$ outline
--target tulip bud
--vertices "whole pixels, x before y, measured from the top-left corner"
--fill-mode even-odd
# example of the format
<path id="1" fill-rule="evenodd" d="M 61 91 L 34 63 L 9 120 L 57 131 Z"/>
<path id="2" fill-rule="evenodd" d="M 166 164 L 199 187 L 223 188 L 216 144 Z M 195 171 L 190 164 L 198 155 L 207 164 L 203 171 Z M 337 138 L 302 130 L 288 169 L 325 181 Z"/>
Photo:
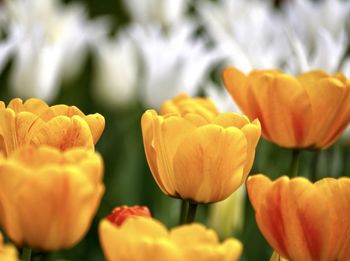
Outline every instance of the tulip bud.
<path id="1" fill-rule="evenodd" d="M 151 215 L 150 211 L 147 207 L 143 206 L 136 206 L 130 207 L 126 206 L 123 206 L 113 209 L 112 213 L 107 216 L 106 219 L 110 221 L 112 223 L 118 226 L 121 226 L 127 218 L 138 216 L 151 217 Z"/>

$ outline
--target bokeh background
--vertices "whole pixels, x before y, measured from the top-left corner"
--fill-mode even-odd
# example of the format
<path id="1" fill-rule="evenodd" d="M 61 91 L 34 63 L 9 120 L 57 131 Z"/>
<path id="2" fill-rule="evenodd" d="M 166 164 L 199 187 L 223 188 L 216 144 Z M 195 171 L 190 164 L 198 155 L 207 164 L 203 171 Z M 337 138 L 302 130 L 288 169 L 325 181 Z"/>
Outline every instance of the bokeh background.
<path id="1" fill-rule="evenodd" d="M 341 72 L 350 77 L 349 41 L 350 1 L 336 0 L 283 0 L 279 1 L 261 0 L 124 0 L 102 0 L 72 1 L 48 0 L 14 0 L 0 2 L 0 99 L 7 102 L 14 97 L 28 98 L 39 97 L 51 104 L 62 103 L 79 107 L 85 114 L 100 112 L 106 118 L 106 129 L 96 148 L 104 157 L 106 192 L 90 230 L 84 239 L 74 248 L 48 255 L 48 260 L 103 260 L 97 232 L 97 223 L 115 207 L 121 205 L 147 205 L 155 217 L 171 228 L 178 224 L 180 201 L 164 196 L 156 185 L 148 168 L 143 149 L 140 121 L 142 113 L 149 108 L 158 109 L 162 102 L 180 93 L 211 97 L 222 111 L 240 111 L 223 87 L 221 77 L 222 69 L 229 65 L 235 66 L 245 72 L 260 68 L 272 68 L 282 70 L 295 75 L 306 70 L 322 69 L 330 73 Z M 215 221 L 211 217 L 216 210 L 209 206 L 200 205 L 197 220 L 217 230 L 221 237 L 235 236 L 244 243 L 244 252 L 241 260 L 268 260 L 272 251 L 258 230 L 252 209 L 243 188 L 236 199 L 229 202 L 224 214 L 219 214 Z M 301 174 L 315 180 L 328 176 L 350 176 L 350 135 L 347 130 L 340 141 L 324 152 L 302 152 Z M 251 173 L 263 173 L 273 178 L 287 173 L 292 153 L 261 139 L 257 149 L 256 159 Z"/>

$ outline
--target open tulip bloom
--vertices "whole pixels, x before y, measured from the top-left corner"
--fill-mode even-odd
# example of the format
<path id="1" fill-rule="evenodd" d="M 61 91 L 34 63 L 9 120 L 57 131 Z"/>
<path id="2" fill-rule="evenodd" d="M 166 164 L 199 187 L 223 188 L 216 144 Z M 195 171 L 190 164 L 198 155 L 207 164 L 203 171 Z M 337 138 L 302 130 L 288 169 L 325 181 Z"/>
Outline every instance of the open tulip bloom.
<path id="1" fill-rule="evenodd" d="M 104 186 L 102 182 L 103 172 L 103 163 L 101 157 L 91 149 L 81 148 L 70 149 L 63 152 L 55 148 L 43 145 L 38 147 L 30 146 L 21 147 L 7 157 L 0 157 L 0 224 L 8 236 L 18 246 L 30 247 L 35 249 L 48 251 L 69 248 L 78 243 L 86 233 L 97 210 L 104 191 Z"/>
<path id="2" fill-rule="evenodd" d="M 350 178 L 346 177 L 337 179 L 331 178 L 325 178 L 313 184 L 305 178 L 301 177 L 290 179 L 284 176 L 274 181 L 263 175 L 256 175 L 248 178 L 247 185 L 248 195 L 255 211 L 256 220 L 261 232 L 272 247 L 283 257 L 291 261 L 331 261 L 335 260 L 344 261 L 350 260 Z"/>
<path id="3" fill-rule="evenodd" d="M 334 143 L 342 133 L 349 123 L 350 119 L 350 82 L 343 74 L 338 73 L 334 76 L 328 74 L 322 71 L 312 71 L 301 74 L 296 77 L 274 70 L 256 70 L 246 75 L 236 68 L 230 67 L 225 70 L 223 76 L 226 87 L 243 112 L 251 119 L 259 118 L 261 124 L 263 137 L 272 142 L 287 148 L 324 149 L 328 147 Z"/>
<path id="4" fill-rule="evenodd" d="M 6 155 L 9 154 L 21 146 L 30 144 L 35 145 L 46 144 L 64 150 L 69 148 L 82 146 L 88 148 L 93 149 L 102 134 L 105 125 L 105 121 L 103 116 L 97 113 L 95 114 L 85 115 L 75 106 L 60 105 L 48 106 L 43 100 L 31 98 L 24 102 L 21 99 L 17 98 L 11 100 L 6 108 L 4 102 L 0 102 L 0 151 Z"/>
<path id="5" fill-rule="evenodd" d="M 180 95 L 173 100 L 165 102 L 161 109 L 164 115 L 160 115 L 154 110 L 147 110 L 143 115 L 141 121 L 144 147 L 148 163 L 154 178 L 162 191 L 167 195 L 200 203 L 216 202 L 225 199 L 239 187 L 245 180 L 252 166 L 255 153 L 255 148 L 260 136 L 260 125 L 258 119 L 251 122 L 244 116 L 233 113 L 218 113 L 215 107 L 210 100 L 198 98 L 191 98 L 185 95 Z"/>
<path id="6" fill-rule="evenodd" d="M 146 261 L 150 260 L 159 261 L 174 261 L 183 260 L 183 261 L 200 260 L 215 261 L 213 260 L 234 261 L 239 260 L 243 248 L 241 243 L 237 240 L 233 238 L 226 239 L 223 243 L 220 243 L 216 234 L 213 230 L 206 229 L 203 225 L 197 224 L 186 225 L 174 228 L 169 231 L 163 224 L 147 215 L 144 215 L 146 209 L 138 207 L 130 210 L 126 209 L 118 210 L 123 216 L 123 223 L 112 221 L 108 218 L 101 221 L 99 227 L 99 234 L 102 247 L 105 256 L 109 261 L 128 260 Z M 131 215 L 125 219 L 125 212 L 129 212 Z M 119 221 L 120 218 L 114 217 Z"/>

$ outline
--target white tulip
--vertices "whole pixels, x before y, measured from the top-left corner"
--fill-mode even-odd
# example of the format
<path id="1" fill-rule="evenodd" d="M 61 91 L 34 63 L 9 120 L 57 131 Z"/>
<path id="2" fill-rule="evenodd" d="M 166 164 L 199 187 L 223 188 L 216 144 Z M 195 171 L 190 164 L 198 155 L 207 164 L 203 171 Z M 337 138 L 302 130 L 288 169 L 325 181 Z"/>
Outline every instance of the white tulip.
<path id="1" fill-rule="evenodd" d="M 283 35 L 284 31 L 284 27 L 280 26 L 282 19 L 267 1 L 260 1 L 254 0 L 250 1 L 240 0 L 235 1 L 227 0 L 221 0 L 217 2 L 205 1 L 198 2 L 197 8 L 205 27 L 212 39 L 221 49 L 224 52 L 227 59 L 227 64 L 237 66 L 241 71 L 248 72 L 253 69 L 262 68 L 281 68 L 285 61 L 289 51 L 285 49 L 286 39 Z"/>
<path id="2" fill-rule="evenodd" d="M 105 34 L 105 24 L 100 21 L 96 22 L 88 22 L 85 10 L 82 6 L 76 5 L 70 5 L 66 6 L 55 0 L 15 0 L 13 1 L 6 1 L 2 11 L 6 28 L 10 38 L 18 39 L 18 43 L 13 50 L 14 56 L 14 63 L 11 78 L 11 83 L 15 95 L 25 98 L 34 97 L 42 98 L 47 101 L 51 101 L 57 96 L 62 80 L 74 76 L 79 70 L 84 60 L 84 56 L 87 50 L 88 46 L 95 43 L 101 36 Z"/>
<path id="3" fill-rule="evenodd" d="M 188 0 L 124 0 L 124 3 L 132 18 L 136 22 L 140 24 L 156 24 L 161 25 L 165 27 L 170 27 L 179 23 L 184 19 L 184 15 L 187 7 Z"/>
<path id="4" fill-rule="evenodd" d="M 96 96 L 100 99 L 101 103 L 107 106 L 112 107 L 125 106 L 136 101 L 137 85 L 139 80 L 140 66 L 137 52 L 132 40 L 131 40 L 129 36 L 124 33 L 120 33 L 116 39 L 108 40 L 99 43 L 96 50 L 97 50 L 96 62 L 97 67 L 95 71 L 96 75 L 94 84 Z"/>
<path id="5" fill-rule="evenodd" d="M 185 22 L 176 26 L 165 32 L 158 27 L 154 26 L 143 27 L 137 26 L 133 32 L 133 38 L 140 51 L 143 64 L 143 78 L 140 80 L 141 84 L 141 97 L 146 105 L 153 108 L 159 108 L 164 101 L 171 98 L 180 93 L 186 93 L 190 95 L 197 95 L 201 84 L 205 81 L 209 70 L 218 60 L 221 56 L 217 51 L 208 48 L 205 40 L 194 37 L 194 25 L 190 22 Z"/>

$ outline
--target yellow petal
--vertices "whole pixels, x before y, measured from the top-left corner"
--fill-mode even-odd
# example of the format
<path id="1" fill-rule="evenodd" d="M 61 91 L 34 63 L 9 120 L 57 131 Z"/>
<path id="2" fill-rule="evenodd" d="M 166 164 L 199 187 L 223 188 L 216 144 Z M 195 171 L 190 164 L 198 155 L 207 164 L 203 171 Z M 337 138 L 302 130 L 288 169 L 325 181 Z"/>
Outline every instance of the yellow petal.
<path id="1" fill-rule="evenodd" d="M 87 231 L 101 199 L 104 189 L 101 179 L 92 179 L 97 173 L 90 173 L 97 171 L 102 177 L 102 162 L 97 154 L 92 153 L 79 163 L 63 163 L 61 152 L 56 149 L 48 147 L 35 148 L 31 147 L 23 147 L 6 159 L 2 159 L 0 163 L 0 221 L 2 226 L 13 241 L 20 246 L 27 245 L 38 250 L 55 250 L 71 247 L 79 241 Z M 84 167 L 85 160 L 91 168 Z M 32 217 L 35 212 L 35 218 Z"/>
<path id="2" fill-rule="evenodd" d="M 239 260 L 242 250 L 242 244 L 238 240 L 232 239 L 227 239 L 224 243 L 220 244 L 216 234 L 213 230 L 207 229 L 201 224 L 193 224 L 189 225 L 186 225 L 172 229 L 170 233 L 171 238 L 179 245 L 179 247 L 185 251 L 186 260 L 214 260 Z"/>
<path id="3" fill-rule="evenodd" d="M 100 114 L 98 113 L 94 113 L 96 114 L 92 114 L 85 116 L 85 119 L 89 126 L 92 136 L 94 144 L 96 144 L 100 138 L 104 130 L 105 126 L 105 121 L 104 117 Z"/>
<path id="4" fill-rule="evenodd" d="M 32 139 L 31 143 L 35 145 L 45 144 L 59 148 L 63 150 L 74 147 L 78 147 L 80 146 L 92 149 L 94 149 L 94 146 L 89 127 L 85 120 L 78 116 L 74 116 L 70 118 L 66 116 L 57 116 L 45 123 L 40 130 Z"/>
<path id="5" fill-rule="evenodd" d="M 7 107 L 7 108 L 11 109 L 16 113 L 22 112 L 25 111 L 30 112 L 34 114 L 39 115 L 41 112 L 46 110 L 46 109 L 50 107 L 43 101 L 39 99 L 33 98 L 29 99 L 24 102 L 20 99 L 19 98 L 15 98 L 10 101 Z"/>
<path id="6" fill-rule="evenodd" d="M 97 210 L 98 204 L 103 192 L 103 187 L 95 188 L 79 170 L 72 168 L 68 168 L 61 170 L 54 168 L 48 168 L 44 170 L 41 170 L 38 176 L 28 177 L 26 184 L 17 190 L 18 196 L 17 202 L 18 212 L 21 218 L 21 224 L 24 229 L 24 242 L 37 249 L 54 250 L 71 247 L 81 240 L 90 225 L 92 215 Z M 33 220 L 33 213 L 41 213 L 36 215 Z M 30 192 L 32 195 L 28 196 Z"/>
<path id="7" fill-rule="evenodd" d="M 216 125 L 207 125 L 196 129 L 184 139 L 178 147 L 174 159 L 174 166 L 176 190 L 179 195 L 183 198 L 206 203 L 219 201 L 227 197 L 241 185 L 243 170 L 247 157 L 247 141 L 244 135 L 239 129 L 232 127 L 225 129 Z"/>
<path id="8" fill-rule="evenodd" d="M 221 113 L 215 117 L 212 121 L 213 124 L 216 124 L 225 128 L 230 127 L 236 127 L 240 129 L 244 126 L 249 123 L 249 119 L 246 116 L 235 113 L 231 113 L 227 112 L 228 113 Z"/>
<path id="9" fill-rule="evenodd" d="M 88 123 L 93 139 L 94 144 L 96 144 L 103 132 L 105 125 L 105 120 L 103 116 L 98 113 L 86 115 L 86 117 L 84 114 L 80 109 L 75 106 L 69 106 L 61 104 L 59 105 L 55 105 L 48 108 L 47 110 L 40 114 L 40 116 L 44 121 L 48 121 L 55 117 L 60 116 L 66 116 L 72 118 L 70 117 L 76 116 L 76 115 L 81 117 Z"/>
<path id="10" fill-rule="evenodd" d="M 146 156 L 152 173 L 159 187 L 167 194 L 175 196 L 173 165 L 173 158 L 179 143 L 183 140 L 186 135 L 196 128 L 195 126 L 185 119 L 180 117 L 170 115 L 167 117 L 158 116 L 154 110 L 149 110 L 144 113 L 141 121 L 144 144 Z"/>
<path id="11" fill-rule="evenodd" d="M 168 233 L 164 226 L 155 220 L 148 218 L 137 217 L 128 219 L 120 228 L 115 226 L 106 220 L 101 221 L 99 227 L 99 235 L 103 251 L 106 259 L 111 261 L 126 260 L 138 260 L 142 261 L 155 260 L 159 261 L 166 260 L 174 261 L 177 260 L 183 260 L 182 253 L 168 238 Z"/>
<path id="12" fill-rule="evenodd" d="M 15 114 L 13 110 L 9 109 L 0 109 L 0 134 L 2 137 L 3 142 L 2 143 L 2 149 L 4 150 L 0 151 L 6 155 L 12 152 L 18 145 L 16 134 Z"/>
<path id="13" fill-rule="evenodd" d="M 171 100 L 165 101 L 161 107 L 160 114 L 162 115 L 171 114 L 175 114 L 179 115 L 184 116 L 189 113 L 195 114 L 199 115 L 208 120 L 209 120 L 219 113 L 214 103 L 210 99 L 204 98 L 193 98 L 186 94 L 180 94 Z"/>
<path id="14" fill-rule="evenodd" d="M 254 160 L 256 147 L 260 138 L 261 134 L 261 130 L 260 123 L 258 120 L 254 120 L 251 124 L 248 124 L 244 126 L 241 130 L 245 136 L 247 140 L 247 158 L 245 166 L 244 165 L 243 178 L 241 179 L 245 180 L 247 177 L 252 167 Z"/>
<path id="15" fill-rule="evenodd" d="M 170 237 L 178 244 L 182 247 L 185 247 L 190 245 L 203 244 L 219 244 L 219 242 L 218 238 L 216 234 L 213 230 L 207 229 L 202 225 L 200 224 L 192 224 L 188 225 L 185 225 L 172 229 L 170 233 Z"/>
<path id="16" fill-rule="evenodd" d="M 247 160 L 246 164 L 244 168 L 244 173 L 243 180 L 245 180 L 250 171 L 253 164 L 254 159 L 255 155 L 255 150 L 258 142 L 261 135 L 261 131 L 260 122 L 256 120 L 250 123 L 249 119 L 245 116 L 234 113 L 220 113 L 217 117 L 213 119 L 212 123 L 226 128 L 231 126 L 235 127 L 240 128 L 246 137 L 247 141 Z"/>

